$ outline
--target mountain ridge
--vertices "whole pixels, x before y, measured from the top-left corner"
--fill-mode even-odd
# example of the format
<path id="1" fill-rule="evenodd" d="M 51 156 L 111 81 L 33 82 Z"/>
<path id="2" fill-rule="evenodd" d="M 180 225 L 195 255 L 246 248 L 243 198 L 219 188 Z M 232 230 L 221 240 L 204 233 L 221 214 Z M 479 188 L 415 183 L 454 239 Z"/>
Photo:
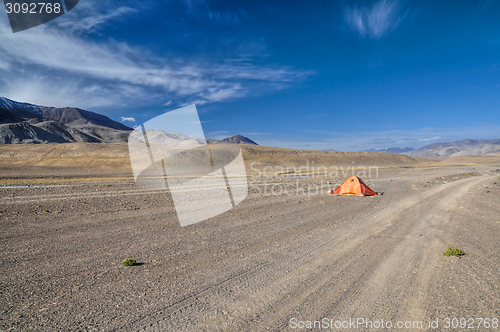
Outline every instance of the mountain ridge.
<path id="1" fill-rule="evenodd" d="M 373 152 L 383 152 L 399 154 L 410 152 L 415 150 L 414 148 L 410 147 L 401 148 L 399 147 L 392 147 L 390 148 L 374 148 L 366 150 L 364 151 Z"/>
<path id="2" fill-rule="evenodd" d="M 65 107 L 63 108 L 49 107 L 14 101 L 0 96 L 0 123 L 8 123 L 25 121 L 31 124 L 48 121 L 55 121 L 69 126 L 91 124 L 110 128 L 118 130 L 131 130 L 133 129 L 106 116 L 93 112 L 74 107 Z M 6 121 L 6 119 L 21 119 L 21 121 Z"/>
<path id="3" fill-rule="evenodd" d="M 414 157 L 454 157 L 472 155 L 483 155 L 500 151 L 500 139 L 484 140 L 464 139 L 464 140 L 449 142 L 433 143 L 416 150 L 406 153 L 408 155 Z"/>
<path id="4" fill-rule="evenodd" d="M 112 143 L 127 142 L 130 134 L 133 129 L 98 113 L 93 112 L 74 107 L 67 107 L 61 108 L 49 107 L 14 101 L 4 97 L 0 97 L 0 144 L 39 144 L 85 142 L 92 143 Z M 159 141 L 172 144 L 204 144 L 205 140 L 197 138 L 191 138 L 181 134 L 173 134 L 162 131 L 156 131 L 152 134 L 158 137 Z M 237 135 L 220 140 L 207 138 L 206 142 L 210 144 L 242 144 L 259 145 L 253 141 L 241 135 Z"/>

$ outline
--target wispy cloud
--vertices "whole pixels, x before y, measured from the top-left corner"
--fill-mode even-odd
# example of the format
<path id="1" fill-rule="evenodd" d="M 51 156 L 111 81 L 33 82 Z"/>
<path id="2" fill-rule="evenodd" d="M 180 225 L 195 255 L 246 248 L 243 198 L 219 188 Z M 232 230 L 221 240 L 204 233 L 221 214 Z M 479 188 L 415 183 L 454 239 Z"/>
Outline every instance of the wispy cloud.
<path id="1" fill-rule="evenodd" d="M 217 135 L 226 134 L 230 132 L 228 131 L 217 131 L 213 132 L 210 132 L 208 135 L 212 136 Z"/>
<path id="2" fill-rule="evenodd" d="M 249 133 L 242 133 L 242 135 L 272 135 L 272 133 L 267 133 L 255 132 L 251 132 Z"/>
<path id="3" fill-rule="evenodd" d="M 401 4 L 396 0 L 380 0 L 369 6 L 362 6 L 350 7 L 345 10 L 345 19 L 348 26 L 364 37 L 368 37 L 374 39 L 378 39 L 388 34 L 394 30 L 406 16 L 407 12 L 403 10 Z"/>
<path id="4" fill-rule="evenodd" d="M 429 142 L 436 141 L 442 138 L 440 137 L 442 136 L 437 136 L 433 137 L 426 137 L 420 138 L 419 137 L 418 142 Z"/>
<path id="5" fill-rule="evenodd" d="M 106 8 L 105 3 L 110 1 L 101 1 L 98 6 L 92 0 L 87 2 L 80 2 L 78 6 L 78 10 L 72 11 L 67 14 L 69 16 L 55 22 L 58 27 L 65 29 L 70 32 L 77 32 L 81 31 L 88 32 L 92 32 L 105 23 L 137 13 L 137 9 L 124 6 L 118 7 L 110 6 L 103 14 L 103 7 Z"/>
<path id="6" fill-rule="evenodd" d="M 184 3 L 187 9 L 187 13 L 198 18 L 206 18 L 221 25 L 235 25 L 241 23 L 238 13 L 228 10 L 225 11 L 215 10 L 211 7 L 207 1 L 203 0 L 185 0 Z"/>
<path id="7" fill-rule="evenodd" d="M 232 61 L 204 62 L 200 60 L 178 59 L 168 59 L 155 55 L 147 49 L 111 40 L 97 42 L 85 37 L 87 32 L 108 21 L 115 20 L 134 12 L 129 7 L 121 6 L 115 13 L 108 12 L 95 16 L 79 17 L 79 21 L 59 19 L 52 24 L 47 24 L 16 34 L 2 34 L 2 41 L 0 45 L 0 95 L 40 104 L 59 106 L 73 105 L 83 107 L 94 107 L 112 105 L 140 105 L 153 100 L 168 105 L 173 99 L 178 104 L 202 104 L 226 101 L 256 94 L 267 93 L 273 89 L 280 89 L 314 74 L 313 72 L 297 70 L 291 67 L 274 65 L 255 65 L 250 61 L 236 62 Z M 0 30 L 8 30 L 8 22 L 0 21 Z M 100 5 L 98 1 L 88 0 L 87 5 Z M 19 70 L 25 70 L 27 74 L 19 75 Z M 109 5 L 110 1 L 103 2 Z"/>
<path id="8" fill-rule="evenodd" d="M 131 122 L 135 122 L 136 121 L 135 118 L 131 117 L 123 117 L 122 115 L 121 120 L 123 122 L 127 121 Z"/>
<path id="9" fill-rule="evenodd" d="M 210 120 L 205 120 L 207 121 L 202 121 L 188 122 L 188 124 L 200 124 L 210 122 Z"/>

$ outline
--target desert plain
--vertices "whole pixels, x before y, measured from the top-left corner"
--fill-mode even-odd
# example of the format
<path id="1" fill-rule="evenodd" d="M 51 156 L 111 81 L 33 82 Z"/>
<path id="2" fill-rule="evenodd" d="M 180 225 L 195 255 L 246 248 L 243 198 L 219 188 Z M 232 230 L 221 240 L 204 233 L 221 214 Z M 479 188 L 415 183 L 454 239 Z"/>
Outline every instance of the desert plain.
<path id="1" fill-rule="evenodd" d="M 126 144 L 78 143 L 74 144 L 0 145 L 0 195 L 1 251 L 0 270 L 0 331 L 270 331 L 325 330 L 306 325 L 319 321 L 322 325 L 356 321 L 390 321 L 393 327 L 329 326 L 330 330 L 392 330 L 398 322 L 411 323 L 407 330 L 470 330 L 495 331 L 492 322 L 500 317 L 500 154 L 444 159 L 419 158 L 375 152 L 334 152 L 293 150 L 241 145 L 247 170 L 248 194 L 245 200 L 229 211 L 194 225 L 180 227 L 170 193 L 163 191 L 149 191 L 134 184 Z M 384 194 L 371 197 L 335 196 L 328 193 L 352 174 L 359 175 L 375 191 Z M 447 257 L 442 254 L 451 245 L 467 252 L 463 257 Z M 446 328 L 446 319 L 466 320 L 466 327 Z M 327 174 L 300 167 L 305 165 L 332 167 Z M 134 258 L 138 264 L 128 267 L 120 265 L 125 258 Z M 479 326 L 478 318 L 489 319 L 491 327 Z M 428 325 L 438 320 L 438 327 Z"/>

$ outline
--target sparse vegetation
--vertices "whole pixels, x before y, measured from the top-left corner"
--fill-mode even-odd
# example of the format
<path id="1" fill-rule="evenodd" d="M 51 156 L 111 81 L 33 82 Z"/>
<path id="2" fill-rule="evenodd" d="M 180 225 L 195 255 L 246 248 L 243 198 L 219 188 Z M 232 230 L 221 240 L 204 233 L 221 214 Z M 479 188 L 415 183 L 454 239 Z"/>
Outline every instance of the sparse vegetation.
<path id="1" fill-rule="evenodd" d="M 445 256 L 453 256 L 458 257 L 466 255 L 466 253 L 458 248 L 459 247 L 448 247 L 446 251 L 442 254 Z"/>
<path id="2" fill-rule="evenodd" d="M 135 259 L 128 258 L 126 259 L 122 262 L 123 267 L 124 266 L 131 266 L 135 265 L 136 261 Z"/>

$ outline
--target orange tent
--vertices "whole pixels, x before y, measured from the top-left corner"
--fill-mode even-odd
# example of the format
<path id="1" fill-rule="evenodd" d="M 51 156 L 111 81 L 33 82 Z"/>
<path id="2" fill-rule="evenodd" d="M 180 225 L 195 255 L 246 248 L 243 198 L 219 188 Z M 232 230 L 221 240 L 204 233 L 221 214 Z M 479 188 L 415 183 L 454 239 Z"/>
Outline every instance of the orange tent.
<path id="1" fill-rule="evenodd" d="M 377 193 L 370 189 L 363 181 L 363 180 L 356 176 L 352 176 L 347 179 L 336 189 L 331 191 L 332 194 L 343 195 L 369 196 L 377 195 Z"/>

